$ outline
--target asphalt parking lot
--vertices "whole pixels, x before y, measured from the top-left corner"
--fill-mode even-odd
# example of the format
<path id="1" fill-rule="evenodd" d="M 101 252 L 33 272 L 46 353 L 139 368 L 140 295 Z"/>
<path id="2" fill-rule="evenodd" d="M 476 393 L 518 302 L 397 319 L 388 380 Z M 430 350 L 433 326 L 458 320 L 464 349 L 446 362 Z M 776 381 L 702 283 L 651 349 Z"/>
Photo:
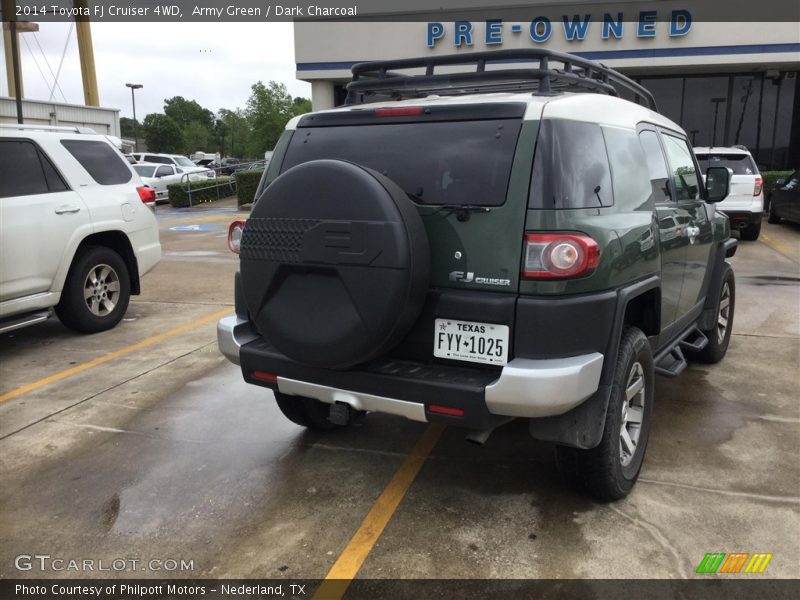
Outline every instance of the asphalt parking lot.
<path id="1" fill-rule="evenodd" d="M 742 242 L 734 259 L 738 293 L 733 337 L 727 358 L 717 366 L 693 365 L 677 380 L 658 379 L 653 429 L 642 477 L 630 497 L 614 504 L 596 504 L 566 489 L 558 478 L 551 446 L 530 440 L 522 421 L 498 429 L 484 448 L 465 443 L 463 433 L 381 415 L 370 415 L 361 426 L 325 435 L 308 433 L 282 418 L 268 391 L 249 386 L 216 349 L 215 319 L 232 311 L 235 258 L 225 247 L 226 227 L 237 211 L 230 205 L 193 211 L 159 208 L 164 259 L 142 282 L 143 295 L 133 298 L 125 320 L 114 330 L 88 337 L 70 332 L 56 320 L 0 336 L 0 577 L 81 577 L 93 573 L 16 568 L 15 557 L 40 553 L 66 559 L 162 561 L 117 574 L 134 577 L 324 578 L 327 574 L 373 578 L 689 578 L 707 552 L 765 552 L 774 554 L 764 577 L 800 578 L 800 415 L 798 395 L 800 352 L 800 226 L 765 224 L 759 242 Z M 191 568 L 166 569 L 169 560 L 191 561 Z"/>

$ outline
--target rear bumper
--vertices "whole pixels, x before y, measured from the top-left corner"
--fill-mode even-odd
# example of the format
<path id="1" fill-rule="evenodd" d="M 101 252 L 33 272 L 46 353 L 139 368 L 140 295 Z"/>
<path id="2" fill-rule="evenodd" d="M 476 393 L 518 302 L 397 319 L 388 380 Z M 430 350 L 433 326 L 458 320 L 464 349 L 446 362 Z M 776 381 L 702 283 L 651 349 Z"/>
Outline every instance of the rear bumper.
<path id="1" fill-rule="evenodd" d="M 346 403 L 355 409 L 389 413 L 420 421 L 435 420 L 476 429 L 488 427 L 499 416 L 538 418 L 560 415 L 579 405 L 599 388 L 604 356 L 596 352 L 565 358 L 538 360 L 517 358 L 501 369 L 486 369 L 445 365 L 431 365 L 395 360 L 376 361 L 357 371 L 332 371 L 304 366 L 288 359 L 259 337 L 248 320 L 232 315 L 219 320 L 218 341 L 221 352 L 232 362 L 240 365 L 246 381 L 292 395 L 311 397 L 327 403 Z M 463 411 L 463 416 L 447 416 L 429 411 L 430 405 L 438 405 Z M 276 381 L 258 379 L 256 372 L 276 374 Z"/>
<path id="2" fill-rule="evenodd" d="M 722 212 L 728 216 L 731 228 L 734 229 L 739 229 L 760 223 L 762 219 L 762 211 L 759 207 L 758 212 L 754 212 L 745 210 L 732 210 L 722 209 Z"/>

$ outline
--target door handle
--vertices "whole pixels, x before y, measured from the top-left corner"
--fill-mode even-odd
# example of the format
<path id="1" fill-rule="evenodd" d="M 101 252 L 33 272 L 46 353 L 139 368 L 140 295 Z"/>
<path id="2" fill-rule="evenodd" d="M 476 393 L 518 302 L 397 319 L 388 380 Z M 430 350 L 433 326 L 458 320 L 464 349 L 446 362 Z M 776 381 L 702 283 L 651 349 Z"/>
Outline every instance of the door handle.
<path id="1" fill-rule="evenodd" d="M 79 212 L 81 207 L 64 205 L 55 209 L 55 214 L 71 214 Z"/>

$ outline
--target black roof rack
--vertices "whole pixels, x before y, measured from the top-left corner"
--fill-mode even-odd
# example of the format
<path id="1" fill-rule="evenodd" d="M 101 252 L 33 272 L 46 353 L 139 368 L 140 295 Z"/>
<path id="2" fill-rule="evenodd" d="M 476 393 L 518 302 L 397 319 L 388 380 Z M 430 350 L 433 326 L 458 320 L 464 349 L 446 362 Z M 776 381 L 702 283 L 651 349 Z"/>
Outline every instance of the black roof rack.
<path id="1" fill-rule="evenodd" d="M 655 111 L 657 107 L 654 97 L 646 88 L 618 72 L 599 63 L 573 55 L 544 49 L 508 49 L 502 50 L 358 63 L 352 66 L 352 80 L 347 86 L 348 95 L 345 104 L 358 104 L 393 99 L 418 98 L 433 94 L 454 95 L 484 92 L 533 90 L 536 95 L 551 95 L 562 91 L 581 90 L 618 96 L 622 90 L 633 94 L 635 101 Z M 539 62 L 537 68 L 528 67 L 486 70 L 489 63 Z M 476 65 L 474 71 L 435 73 L 436 66 Z M 425 75 L 410 75 L 394 71 L 395 69 L 425 68 Z M 553 68 L 552 61 L 560 63 L 561 68 Z"/>

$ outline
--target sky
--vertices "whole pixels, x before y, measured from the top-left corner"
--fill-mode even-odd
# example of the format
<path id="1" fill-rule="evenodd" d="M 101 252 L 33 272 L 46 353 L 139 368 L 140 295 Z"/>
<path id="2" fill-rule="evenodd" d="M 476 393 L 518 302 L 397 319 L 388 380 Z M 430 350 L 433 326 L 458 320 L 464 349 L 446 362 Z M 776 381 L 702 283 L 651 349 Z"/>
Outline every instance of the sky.
<path id="1" fill-rule="evenodd" d="M 252 85 L 261 79 L 264 83 L 274 80 L 285 84 L 292 96 L 310 97 L 310 84 L 295 79 L 293 23 L 92 23 L 92 34 L 101 107 L 120 108 L 121 116 L 132 117 L 131 92 L 126 83 L 141 83 L 144 87 L 136 91 L 136 115 L 140 122 L 147 113 L 163 111 L 164 98 L 183 96 L 215 112 L 221 108 L 244 108 Z M 50 101 L 52 87 L 66 42 L 67 49 L 53 100 L 75 104 L 84 104 L 83 92 L 76 36 L 69 23 L 40 23 L 39 33 L 20 33 L 20 44 L 25 98 Z M 0 78 L 0 95 L 9 96 L 4 60 L 0 65 L 3 72 Z"/>

